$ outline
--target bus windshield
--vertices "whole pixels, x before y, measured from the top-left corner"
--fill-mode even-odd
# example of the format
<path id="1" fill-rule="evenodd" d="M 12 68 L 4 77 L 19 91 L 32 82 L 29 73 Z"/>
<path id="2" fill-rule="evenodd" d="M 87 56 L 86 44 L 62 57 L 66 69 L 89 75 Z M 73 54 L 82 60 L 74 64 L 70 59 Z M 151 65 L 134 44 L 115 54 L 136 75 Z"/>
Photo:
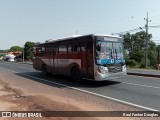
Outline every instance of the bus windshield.
<path id="1" fill-rule="evenodd" d="M 96 64 L 102 65 L 115 64 L 123 64 L 124 66 L 125 62 L 123 56 L 123 45 L 122 43 L 117 41 L 118 42 L 112 41 L 107 41 L 97 40 L 96 43 L 96 50 L 95 48 L 96 52 L 95 50 L 96 54 Z"/>

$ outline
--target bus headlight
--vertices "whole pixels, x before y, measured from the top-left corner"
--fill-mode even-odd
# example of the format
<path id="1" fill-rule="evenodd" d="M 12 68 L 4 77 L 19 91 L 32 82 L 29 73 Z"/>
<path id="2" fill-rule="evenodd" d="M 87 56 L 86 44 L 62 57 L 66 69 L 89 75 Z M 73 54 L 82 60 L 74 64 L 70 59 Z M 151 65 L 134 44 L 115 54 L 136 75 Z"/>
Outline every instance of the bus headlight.
<path id="1" fill-rule="evenodd" d="M 101 66 L 97 68 L 97 71 L 102 74 L 108 73 L 108 69 L 105 67 Z"/>
<path id="2" fill-rule="evenodd" d="M 126 65 L 123 65 L 122 70 L 124 72 L 126 72 Z"/>

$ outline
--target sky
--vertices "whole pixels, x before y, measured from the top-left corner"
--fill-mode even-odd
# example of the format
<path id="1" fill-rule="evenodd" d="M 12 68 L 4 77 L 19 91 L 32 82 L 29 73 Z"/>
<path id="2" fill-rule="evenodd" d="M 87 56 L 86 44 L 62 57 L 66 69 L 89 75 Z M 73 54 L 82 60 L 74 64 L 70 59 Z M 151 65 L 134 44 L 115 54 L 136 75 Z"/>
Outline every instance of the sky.
<path id="1" fill-rule="evenodd" d="M 160 0 L 99 0 L 0 0 L 0 50 L 8 49 L 12 46 L 19 46 L 23 47 L 27 41 L 36 42 L 40 42 L 42 43 L 49 39 L 56 39 L 71 36 L 77 34 L 81 35 L 92 34 L 108 34 L 117 33 L 134 29 L 145 26 L 146 21 L 143 19 L 147 17 L 147 11 L 151 22 L 149 22 L 149 26 L 160 25 Z M 153 28 L 148 31 L 153 35 L 153 39 L 156 43 L 160 43 L 160 28 Z"/>

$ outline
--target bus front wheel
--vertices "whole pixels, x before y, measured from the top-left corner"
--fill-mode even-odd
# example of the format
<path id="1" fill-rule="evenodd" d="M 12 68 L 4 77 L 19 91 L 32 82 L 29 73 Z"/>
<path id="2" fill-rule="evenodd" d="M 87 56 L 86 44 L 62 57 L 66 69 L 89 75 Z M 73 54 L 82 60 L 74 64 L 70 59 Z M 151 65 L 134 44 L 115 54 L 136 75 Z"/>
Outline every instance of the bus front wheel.
<path id="1" fill-rule="evenodd" d="M 71 72 L 71 76 L 73 81 L 78 82 L 81 80 L 80 73 L 79 69 L 75 67 L 73 68 L 72 68 Z"/>

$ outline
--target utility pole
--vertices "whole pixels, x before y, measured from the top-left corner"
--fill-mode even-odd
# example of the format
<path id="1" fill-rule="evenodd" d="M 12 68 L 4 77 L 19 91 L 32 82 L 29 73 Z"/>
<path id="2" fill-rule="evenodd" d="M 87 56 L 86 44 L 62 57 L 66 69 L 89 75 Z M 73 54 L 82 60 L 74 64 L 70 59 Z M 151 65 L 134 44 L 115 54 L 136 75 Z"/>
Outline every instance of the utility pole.
<path id="1" fill-rule="evenodd" d="M 146 19 L 146 25 L 145 26 L 146 32 L 145 45 L 145 68 L 147 68 L 147 62 L 148 54 L 147 56 L 148 43 L 148 22 L 150 22 L 152 21 L 148 19 L 148 11 L 147 13 L 147 18 L 144 18 L 145 21 Z"/>

